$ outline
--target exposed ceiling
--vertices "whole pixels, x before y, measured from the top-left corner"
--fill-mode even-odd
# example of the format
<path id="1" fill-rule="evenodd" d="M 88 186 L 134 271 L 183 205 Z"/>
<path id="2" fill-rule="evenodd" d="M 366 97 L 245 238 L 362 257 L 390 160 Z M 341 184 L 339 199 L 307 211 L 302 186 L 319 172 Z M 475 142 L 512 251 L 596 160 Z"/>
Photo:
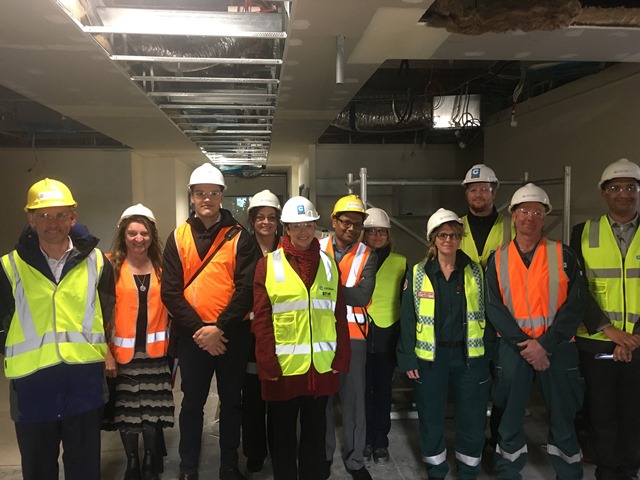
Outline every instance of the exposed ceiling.
<path id="1" fill-rule="evenodd" d="M 196 165 L 206 159 L 201 149 L 231 157 L 250 159 L 259 166 L 268 146 L 269 165 L 296 164 L 308 154 L 308 145 L 318 142 L 405 142 L 416 143 L 449 142 L 468 143 L 481 138 L 481 130 L 466 121 L 446 132 L 431 129 L 433 105 L 446 95 L 454 95 L 481 94 L 482 116 L 508 107 L 515 95 L 518 102 L 598 71 L 616 62 L 640 62 L 640 33 L 635 2 L 617 2 L 615 10 L 567 0 L 567 8 L 578 5 L 578 15 L 571 17 L 567 28 L 529 32 L 526 24 L 516 23 L 520 29 L 503 33 L 462 34 L 429 25 L 432 0 L 299 0 L 285 1 L 254 2 L 261 11 L 253 13 L 227 12 L 229 6 L 246 7 L 253 2 L 226 0 L 128 0 L 81 1 L 86 10 L 75 13 L 75 22 L 55 0 L 5 1 L 0 8 L 0 147 L 91 146 L 102 148 L 130 148 L 143 156 L 180 158 Z M 560 4 L 552 1 L 459 1 L 464 16 L 472 4 L 502 6 L 502 25 L 511 18 L 530 18 L 541 5 Z M 116 7 L 155 8 L 156 21 L 140 20 L 124 32 L 113 17 Z M 175 30 L 186 10 L 203 12 L 188 32 Z M 344 37 L 344 64 L 338 61 L 337 37 Z M 171 22 L 160 29 L 159 17 L 165 17 L 169 9 Z M 222 31 L 210 26 L 222 19 Z M 176 62 L 175 56 L 193 58 Z M 79 2 L 59 0 L 69 6 Z"/>

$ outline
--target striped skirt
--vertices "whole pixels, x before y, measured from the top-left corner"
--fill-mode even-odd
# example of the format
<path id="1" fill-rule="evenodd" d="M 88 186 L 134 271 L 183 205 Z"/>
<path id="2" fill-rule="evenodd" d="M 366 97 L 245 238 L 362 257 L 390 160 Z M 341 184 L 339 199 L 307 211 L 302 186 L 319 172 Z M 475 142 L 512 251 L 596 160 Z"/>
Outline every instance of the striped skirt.
<path id="1" fill-rule="evenodd" d="M 136 352 L 132 360 L 127 364 L 118 364 L 118 374 L 116 379 L 115 396 L 115 409 L 113 426 L 120 430 L 141 433 L 143 424 L 157 424 L 160 428 L 172 427 L 174 423 L 174 406 L 171 385 L 171 374 L 166 357 L 150 358 L 145 352 Z"/>

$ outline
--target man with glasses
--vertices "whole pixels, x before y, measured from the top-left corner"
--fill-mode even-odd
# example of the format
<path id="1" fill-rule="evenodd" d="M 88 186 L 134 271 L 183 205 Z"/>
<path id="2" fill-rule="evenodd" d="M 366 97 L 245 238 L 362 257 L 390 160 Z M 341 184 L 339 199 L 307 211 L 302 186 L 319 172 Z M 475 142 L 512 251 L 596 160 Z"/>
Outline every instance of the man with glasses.
<path id="1" fill-rule="evenodd" d="M 243 322 L 252 305 L 253 275 L 260 253 L 256 243 L 246 230 L 242 229 L 228 210 L 221 208 L 225 184 L 223 174 L 208 162 L 194 170 L 189 181 L 190 199 L 195 211 L 184 224 L 178 227 L 168 238 L 164 252 L 161 297 L 173 318 L 173 332 L 178 338 L 177 346 L 181 375 L 181 388 L 184 395 L 179 418 L 180 432 L 180 480 L 197 480 L 203 425 L 203 413 L 213 375 L 215 372 L 220 403 L 220 480 L 246 480 L 238 468 L 238 453 L 242 416 L 241 391 L 249 353 L 249 321 Z"/>
<path id="2" fill-rule="evenodd" d="M 640 466 L 640 417 L 635 410 L 640 403 L 640 313 L 640 236 L 638 232 L 638 201 L 640 197 L 640 166 L 625 159 L 621 159 L 605 167 L 598 185 L 609 210 L 605 215 L 574 227 L 571 244 L 582 260 L 591 295 L 597 304 L 593 310 L 589 309 L 578 332 L 576 341 L 580 352 L 580 360 L 586 383 L 590 438 L 590 443 L 596 466 L 596 480 L 637 480 Z"/>
<path id="3" fill-rule="evenodd" d="M 359 240 L 367 216 L 363 202 L 356 195 L 347 195 L 336 202 L 331 216 L 334 234 L 321 240 L 320 244 L 322 249 L 336 260 L 339 269 L 347 306 L 347 317 L 351 343 L 351 360 L 349 373 L 341 375 L 339 397 L 341 402 L 343 439 L 343 460 L 347 471 L 355 480 L 366 480 L 372 478 L 364 464 L 364 452 L 366 441 L 365 386 L 366 342 L 368 323 L 365 307 L 369 304 L 375 287 L 377 264 L 377 254 Z M 331 400 L 327 407 L 327 433 L 326 440 L 327 468 L 326 477 L 330 476 L 330 468 L 336 446 L 335 429 Z"/>
<path id="4" fill-rule="evenodd" d="M 111 264 L 97 247 L 98 240 L 77 224 L 76 203 L 69 189 L 61 182 L 48 178 L 34 184 L 28 192 L 26 207 L 28 225 L 22 233 L 15 250 L 2 257 L 2 273 L 0 277 L 0 343 L 4 357 L 5 376 L 10 379 L 10 410 L 21 455 L 23 478 L 27 480 L 58 480 L 58 458 L 62 441 L 65 478 L 69 480 L 100 480 L 100 429 L 107 392 L 105 388 L 105 359 L 108 352 L 103 324 L 110 320 L 115 299 L 115 286 Z"/>
<path id="5" fill-rule="evenodd" d="M 564 480 L 580 480 L 583 475 L 580 449 L 573 423 L 576 414 L 581 406 L 583 394 L 578 378 L 578 356 L 574 338 L 583 314 L 586 294 L 576 253 L 566 245 L 543 237 L 544 218 L 552 208 L 545 190 L 530 183 L 515 191 L 509 207 L 516 232 L 514 240 L 501 246 L 489 259 L 486 273 L 488 318 L 501 337 L 497 350 L 496 367 L 496 381 L 493 392 L 493 402 L 502 412 L 494 462 L 494 474 L 500 480 L 517 480 L 522 478 L 520 472 L 526 463 L 527 453 L 524 431 L 524 414 L 533 380 L 537 380 L 541 387 L 549 415 L 549 432 L 546 449 L 557 477 Z"/>

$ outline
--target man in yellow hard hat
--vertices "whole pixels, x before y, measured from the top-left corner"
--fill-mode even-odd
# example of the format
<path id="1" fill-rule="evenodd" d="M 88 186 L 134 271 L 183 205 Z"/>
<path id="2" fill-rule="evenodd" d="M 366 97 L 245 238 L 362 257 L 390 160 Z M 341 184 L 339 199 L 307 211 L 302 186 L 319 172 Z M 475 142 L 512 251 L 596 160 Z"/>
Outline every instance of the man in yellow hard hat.
<path id="1" fill-rule="evenodd" d="M 578 331 L 576 339 L 587 389 L 590 445 L 596 465 L 595 477 L 599 480 L 637 480 L 640 466 L 640 418 L 636 412 L 640 399 L 640 285 L 640 243 L 638 205 L 640 198 L 640 166 L 626 159 L 619 159 L 604 168 L 598 187 L 608 209 L 606 214 L 575 226 L 572 233 L 571 245 L 577 251 L 587 277 L 590 293 L 596 303 L 595 308 L 589 309 Z"/>
<path id="2" fill-rule="evenodd" d="M 359 240 L 367 215 L 364 203 L 356 195 L 347 195 L 336 202 L 331 216 L 334 234 L 320 241 L 321 248 L 336 260 L 339 269 L 347 306 L 347 317 L 351 343 L 351 360 L 349 372 L 341 376 L 339 395 L 341 402 L 343 441 L 343 460 L 347 471 L 355 480 L 367 480 L 371 477 L 364 464 L 364 453 L 366 442 L 365 388 L 366 342 L 368 320 L 365 307 L 369 304 L 374 290 L 377 267 L 377 254 Z M 330 400 L 327 410 L 327 430 L 326 443 L 327 465 L 331 465 L 336 444 L 332 405 Z M 327 470 L 327 478 L 331 471 Z"/>
<path id="3" fill-rule="evenodd" d="M 34 184 L 28 192 L 26 207 L 28 224 L 19 239 L 16 249 L 1 257 L 3 272 L 0 276 L 0 318 L 5 336 L 0 337 L 4 355 L 5 374 L 11 383 L 10 408 L 21 456 L 23 479 L 28 480 L 58 480 L 58 454 L 62 442 L 65 479 L 70 480 L 100 479 L 100 429 L 103 408 L 107 394 L 104 387 L 105 359 L 107 352 L 104 324 L 110 319 L 115 298 L 115 288 L 111 265 L 96 247 L 99 240 L 86 232 L 74 233 L 77 220 L 76 203 L 66 185 L 61 182 L 48 178 Z"/>
<path id="4" fill-rule="evenodd" d="M 192 172 L 188 186 L 194 213 L 168 237 L 163 255 L 161 298 L 173 317 L 174 332 L 178 339 L 177 350 L 181 374 L 181 389 L 184 395 L 179 418 L 180 430 L 180 480 L 198 480 L 198 474 L 203 426 L 203 413 L 214 373 L 220 402 L 220 480 L 246 480 L 238 468 L 238 450 L 240 443 L 242 414 L 241 393 L 249 355 L 250 339 L 250 321 L 244 321 L 253 303 L 253 280 L 256 263 L 261 256 L 257 243 L 236 221 L 229 210 L 221 208 L 226 186 L 222 173 L 211 164 L 203 164 Z"/>

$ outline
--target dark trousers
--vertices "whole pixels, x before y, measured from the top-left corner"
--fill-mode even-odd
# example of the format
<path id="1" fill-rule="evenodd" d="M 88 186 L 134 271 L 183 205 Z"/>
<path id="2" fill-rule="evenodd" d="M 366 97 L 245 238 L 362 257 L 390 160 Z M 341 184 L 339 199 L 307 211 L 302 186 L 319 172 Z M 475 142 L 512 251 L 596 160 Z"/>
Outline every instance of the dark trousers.
<path id="1" fill-rule="evenodd" d="M 242 428 L 242 438 L 243 452 L 245 456 L 250 459 L 264 459 L 267 455 L 268 451 L 267 444 L 272 445 L 272 431 L 270 421 L 266 414 L 266 402 L 262 399 L 261 392 L 261 384 L 257 374 L 247 373 L 245 379 L 242 395 L 242 407 L 243 411 Z"/>
<path id="2" fill-rule="evenodd" d="M 626 480 L 637 479 L 638 471 L 640 467 L 640 416 L 637 409 L 640 404 L 640 352 L 635 354 L 633 360 L 629 363 L 610 360 L 596 360 L 593 353 L 580 351 L 580 359 L 587 386 L 587 392 L 589 404 L 589 428 L 591 444 L 596 465 L 596 479 L 601 480 Z"/>
<path id="3" fill-rule="evenodd" d="M 445 413 L 447 404 L 449 385 L 453 386 L 455 425 L 456 430 L 455 443 L 456 461 L 458 468 L 458 478 L 462 480 L 477 479 L 481 469 L 481 459 L 485 438 L 486 411 L 489 394 L 489 372 L 487 359 L 481 358 L 468 361 L 462 348 L 437 347 L 435 361 L 418 361 L 419 378 L 415 383 L 415 398 L 419 419 L 420 450 L 429 477 L 446 478 L 449 468 L 446 458 L 445 429 Z"/>
<path id="4" fill-rule="evenodd" d="M 21 455 L 22 474 L 24 480 L 58 480 L 59 474 L 58 458 L 61 442 L 63 447 L 63 453 L 62 458 L 66 480 L 100 480 L 100 450 L 101 446 L 100 429 L 104 409 L 100 407 L 75 416 L 56 421 L 27 423 L 23 422 L 16 422 L 15 427 L 18 444 Z"/>
<path id="5" fill-rule="evenodd" d="M 324 396 L 318 397 L 302 396 L 286 401 L 280 401 L 268 402 L 268 410 L 272 423 L 277 428 L 273 428 L 273 447 L 271 452 L 274 480 L 324 480 L 326 471 L 325 453 L 326 413 L 328 397 Z M 300 440 L 298 444 L 297 436 L 298 418 L 300 425 Z"/>
<path id="6" fill-rule="evenodd" d="M 197 473 L 200 455 L 203 426 L 204 408 L 210 388 L 212 378 L 215 372 L 220 403 L 220 434 L 221 468 L 237 467 L 242 417 L 241 392 L 245 375 L 249 345 L 249 331 L 244 329 L 233 333 L 228 339 L 227 350 L 223 355 L 213 356 L 198 347 L 189 336 L 181 336 L 178 346 L 179 363 L 181 374 L 181 389 L 184 394 L 179 417 L 180 433 L 179 451 L 181 473 Z"/>
<path id="7" fill-rule="evenodd" d="M 574 342 L 558 345 L 550 359 L 550 367 L 545 371 L 537 372 L 506 341 L 500 340 L 496 365 L 496 379 L 493 392 L 494 403 L 503 413 L 499 428 L 499 438 L 494 459 L 494 472 L 497 478 L 503 480 L 518 480 L 522 478 L 520 472 L 526 463 L 527 451 L 524 430 L 524 416 L 532 384 L 535 378 L 539 382 L 549 414 L 549 431 L 547 443 L 547 451 L 558 480 L 579 480 L 583 478 L 580 448 L 574 426 L 574 419 L 583 402 L 583 390 L 579 380 L 577 349 Z"/>
<path id="8" fill-rule="evenodd" d="M 366 431 L 366 444 L 371 445 L 373 450 L 381 447 L 385 448 L 389 446 L 388 436 L 391 426 L 390 414 L 392 397 L 392 379 L 396 364 L 395 352 L 367 353 L 366 366 L 365 406 L 367 426 Z"/>

